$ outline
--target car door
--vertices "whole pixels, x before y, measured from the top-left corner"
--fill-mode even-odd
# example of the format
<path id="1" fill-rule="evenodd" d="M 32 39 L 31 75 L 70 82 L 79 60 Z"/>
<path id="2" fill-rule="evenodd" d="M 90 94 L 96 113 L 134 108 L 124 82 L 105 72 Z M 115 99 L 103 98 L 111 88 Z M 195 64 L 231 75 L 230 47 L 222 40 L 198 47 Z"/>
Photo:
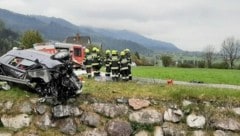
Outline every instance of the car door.
<path id="1" fill-rule="evenodd" d="M 6 75 L 11 76 L 17 78 L 21 77 L 26 71 L 22 69 L 19 68 L 19 66 L 22 61 L 23 60 L 25 59 L 18 57 L 12 56 L 9 58 L 12 58 L 8 61 L 7 61 L 3 68 Z"/>

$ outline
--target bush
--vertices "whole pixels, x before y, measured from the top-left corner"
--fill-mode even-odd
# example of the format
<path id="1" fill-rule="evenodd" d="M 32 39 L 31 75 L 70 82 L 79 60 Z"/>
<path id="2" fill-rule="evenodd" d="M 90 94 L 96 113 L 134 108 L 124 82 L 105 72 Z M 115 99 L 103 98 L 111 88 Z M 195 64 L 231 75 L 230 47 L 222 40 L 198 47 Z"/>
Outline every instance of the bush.
<path id="1" fill-rule="evenodd" d="M 187 63 L 184 63 L 177 65 L 182 68 L 194 68 L 194 65 Z"/>
<path id="2" fill-rule="evenodd" d="M 239 71 L 240 69 L 240 63 L 237 68 Z"/>
<path id="3" fill-rule="evenodd" d="M 194 68 L 194 62 L 191 60 L 184 60 L 183 62 L 178 65 L 178 67 L 187 68 Z"/>
<path id="4" fill-rule="evenodd" d="M 211 68 L 222 69 L 228 69 L 228 63 L 226 62 L 223 62 L 219 63 L 213 63 L 211 67 Z"/>
<path id="5" fill-rule="evenodd" d="M 44 42 L 43 41 L 43 39 L 41 35 L 38 31 L 34 30 L 29 30 L 25 32 L 24 33 L 21 38 L 21 42 L 24 46 L 26 48 L 32 48 L 33 46 L 33 44 L 38 43 Z"/>
<path id="6" fill-rule="evenodd" d="M 169 67 L 172 63 L 172 57 L 168 55 L 162 55 L 161 57 L 162 63 L 164 67 Z"/>
<path id="7" fill-rule="evenodd" d="M 205 61 L 198 61 L 198 68 L 205 68 Z"/>

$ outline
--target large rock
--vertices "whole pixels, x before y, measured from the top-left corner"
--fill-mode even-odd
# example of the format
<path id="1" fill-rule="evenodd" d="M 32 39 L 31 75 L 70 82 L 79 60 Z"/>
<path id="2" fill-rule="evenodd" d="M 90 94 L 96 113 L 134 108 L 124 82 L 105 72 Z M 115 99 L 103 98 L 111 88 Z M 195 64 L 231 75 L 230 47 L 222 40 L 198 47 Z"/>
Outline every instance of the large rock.
<path id="1" fill-rule="evenodd" d="M 193 114 L 192 114 L 188 116 L 187 119 L 187 125 L 192 128 L 203 128 L 206 122 L 206 121 L 205 117 L 201 116 L 197 116 Z"/>
<path id="2" fill-rule="evenodd" d="M 1 112 L 6 112 L 6 111 L 11 109 L 12 108 L 14 103 L 11 101 L 5 101 L 7 102 L 3 103 L 2 107 L 1 105 L 2 108 Z"/>
<path id="3" fill-rule="evenodd" d="M 240 115 L 240 107 L 236 108 L 234 108 L 232 109 L 235 114 Z"/>
<path id="4" fill-rule="evenodd" d="M 78 107 L 73 107 L 69 105 L 59 105 L 54 107 L 53 108 L 53 116 L 58 118 L 62 117 L 73 116 L 80 116 L 82 114 L 82 110 L 81 112 Z"/>
<path id="5" fill-rule="evenodd" d="M 105 116 L 113 118 L 119 116 L 126 115 L 128 112 L 128 107 L 124 105 L 119 105 L 109 104 L 99 103 L 95 103 L 94 105 L 93 103 L 93 108 L 95 112 L 102 114 Z"/>
<path id="6" fill-rule="evenodd" d="M 188 100 L 183 100 L 182 104 L 184 107 L 188 106 L 192 104 L 192 102 Z"/>
<path id="7" fill-rule="evenodd" d="M 22 103 L 24 104 L 18 104 L 19 107 L 19 111 L 22 113 L 31 113 L 32 111 L 32 104 L 29 102 L 25 101 L 25 102 Z"/>
<path id="8" fill-rule="evenodd" d="M 129 136 L 131 135 L 133 131 L 131 126 L 130 123 L 122 121 L 111 121 L 106 125 L 106 129 L 109 136 Z"/>
<path id="9" fill-rule="evenodd" d="M 3 115 L 1 118 L 1 122 L 2 122 L 4 127 L 14 128 L 15 129 L 19 129 L 24 127 L 28 127 L 30 124 L 32 119 L 31 116 L 30 116 L 26 114 L 18 114 L 20 115 L 13 116 Z"/>
<path id="10" fill-rule="evenodd" d="M 100 130 L 95 128 L 95 129 L 82 132 L 79 136 L 107 136 L 107 132 L 103 130 Z"/>
<path id="11" fill-rule="evenodd" d="M 164 120 L 167 121 L 174 122 L 175 123 L 180 121 L 183 117 L 184 116 L 182 111 L 179 109 L 173 109 L 172 108 L 168 109 L 168 110 L 164 112 Z"/>
<path id="12" fill-rule="evenodd" d="M 45 113 L 47 109 L 47 106 L 45 105 L 39 105 L 41 104 L 37 105 L 35 109 L 37 113 L 41 115 Z"/>
<path id="13" fill-rule="evenodd" d="M 131 113 L 129 116 L 129 120 L 135 122 L 145 124 L 161 124 L 163 121 L 162 114 L 157 111 L 153 109 L 143 109 L 143 110 Z"/>
<path id="14" fill-rule="evenodd" d="M 44 115 L 40 117 L 38 121 L 36 123 L 37 125 L 40 129 L 45 130 L 50 129 L 48 128 L 52 127 L 51 114 L 49 113 L 45 113 Z"/>
<path id="15" fill-rule="evenodd" d="M 127 104 L 128 103 L 128 99 L 126 98 L 122 98 L 124 97 L 120 98 L 117 98 L 116 101 L 118 104 Z"/>
<path id="16" fill-rule="evenodd" d="M 74 116 L 78 117 L 78 116 L 82 115 L 83 111 L 81 111 L 78 107 L 74 106 L 75 107 L 71 107 L 71 112 L 70 113 Z"/>
<path id="17" fill-rule="evenodd" d="M 164 123 L 163 123 L 162 127 L 164 134 L 164 136 L 186 136 L 186 132 L 184 130 L 181 125 L 171 123 L 167 122 L 166 122 Z"/>
<path id="18" fill-rule="evenodd" d="M 33 104 L 37 104 L 39 102 L 39 98 L 31 98 L 29 101 Z"/>
<path id="19" fill-rule="evenodd" d="M 12 136 L 12 134 L 7 132 L 0 132 L 0 136 Z"/>
<path id="20" fill-rule="evenodd" d="M 218 129 L 224 130 L 237 131 L 237 132 L 240 131 L 240 123 L 236 120 L 230 118 L 228 119 L 222 119 L 214 120 L 212 125 L 214 125 L 212 126 Z"/>
<path id="21" fill-rule="evenodd" d="M 8 101 L 4 103 L 4 106 L 6 110 L 10 110 L 12 108 L 13 104 L 13 102 L 12 101 Z"/>
<path id="22" fill-rule="evenodd" d="M 156 126 L 154 129 L 154 136 L 164 136 L 164 134 L 163 130 L 160 126 Z"/>
<path id="23" fill-rule="evenodd" d="M 138 110 L 149 106 L 150 105 L 150 101 L 146 100 L 138 99 L 131 98 L 133 99 L 129 99 L 128 102 L 131 107 L 135 110 Z"/>
<path id="24" fill-rule="evenodd" d="M 137 136 L 150 136 L 149 132 L 148 132 L 144 130 L 141 131 L 134 135 Z"/>
<path id="25" fill-rule="evenodd" d="M 60 127 L 60 131 L 64 133 L 65 134 L 72 135 L 76 134 L 77 128 L 77 127 L 73 119 L 69 118 L 67 118 L 62 121 L 61 122 Z"/>
<path id="26" fill-rule="evenodd" d="M 215 136 L 228 136 L 224 131 L 220 130 L 216 130 L 213 134 Z"/>
<path id="27" fill-rule="evenodd" d="M 82 115 L 80 120 L 85 124 L 92 127 L 97 127 L 100 123 L 100 116 L 95 113 L 89 112 L 84 112 Z"/>

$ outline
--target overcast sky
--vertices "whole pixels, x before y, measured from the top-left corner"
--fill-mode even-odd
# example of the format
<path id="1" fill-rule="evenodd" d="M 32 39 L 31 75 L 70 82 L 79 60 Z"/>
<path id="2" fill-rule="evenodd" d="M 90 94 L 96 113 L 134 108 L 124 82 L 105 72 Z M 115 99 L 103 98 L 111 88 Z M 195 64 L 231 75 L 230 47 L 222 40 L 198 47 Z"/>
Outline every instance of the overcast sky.
<path id="1" fill-rule="evenodd" d="M 191 51 L 202 51 L 209 43 L 219 49 L 223 40 L 228 37 L 234 36 L 235 38 L 240 39 L 240 0 L 0 0 L 0 8 L 7 9 L 16 12 L 29 15 L 43 15 L 45 16 L 63 18 L 77 25 L 89 26 L 93 27 L 106 28 L 121 30 L 126 29 L 143 35 L 150 38 L 163 41 L 171 42 L 181 49 Z"/>

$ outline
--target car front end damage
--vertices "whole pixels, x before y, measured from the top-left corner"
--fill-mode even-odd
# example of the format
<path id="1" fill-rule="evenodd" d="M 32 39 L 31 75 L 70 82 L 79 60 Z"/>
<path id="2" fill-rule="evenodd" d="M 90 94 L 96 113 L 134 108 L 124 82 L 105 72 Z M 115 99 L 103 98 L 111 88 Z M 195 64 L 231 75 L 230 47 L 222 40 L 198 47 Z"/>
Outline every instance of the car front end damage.
<path id="1" fill-rule="evenodd" d="M 0 80 L 14 83 L 27 85 L 29 87 L 39 94 L 44 97 L 50 97 L 55 98 L 59 101 L 65 101 L 70 98 L 74 97 L 82 92 L 82 84 L 78 77 L 74 74 L 71 61 L 69 61 L 69 54 L 65 53 L 59 53 L 52 56 L 37 56 L 38 59 L 34 58 L 38 52 L 34 51 L 27 51 L 21 50 L 23 51 L 17 51 L 8 53 L 0 58 Z M 9 55 L 13 58 L 20 57 L 24 60 L 26 59 L 25 64 L 31 64 L 24 70 L 20 69 L 19 66 L 21 63 L 15 66 L 10 65 L 11 63 L 11 59 L 8 60 L 3 58 L 7 58 Z M 47 55 L 41 53 L 39 55 Z M 34 61 L 30 63 L 26 61 Z M 26 54 L 27 53 L 30 55 L 26 56 Z M 23 65 L 24 61 L 21 61 Z"/>
<path id="2" fill-rule="evenodd" d="M 81 83 L 78 78 L 72 71 L 73 70 L 69 70 L 67 66 L 63 65 L 60 65 L 56 66 L 52 69 L 36 69 L 27 71 L 27 75 L 31 82 L 31 86 L 35 89 L 37 93 L 42 94 L 40 95 L 46 97 L 50 97 L 52 96 L 57 98 L 62 101 L 75 96 L 81 93 L 82 91 L 82 87 Z"/>

